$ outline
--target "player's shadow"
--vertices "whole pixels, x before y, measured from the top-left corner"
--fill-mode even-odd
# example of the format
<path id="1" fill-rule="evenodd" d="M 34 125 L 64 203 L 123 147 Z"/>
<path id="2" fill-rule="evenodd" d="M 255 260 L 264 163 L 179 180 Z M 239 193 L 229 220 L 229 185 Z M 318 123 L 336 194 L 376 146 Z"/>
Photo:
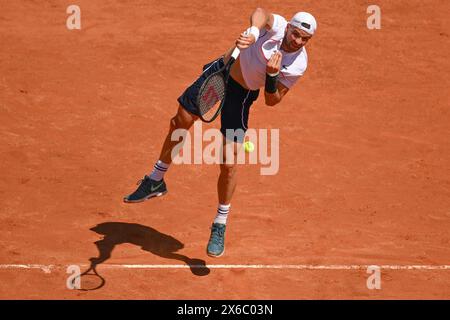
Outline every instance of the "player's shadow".
<path id="1" fill-rule="evenodd" d="M 209 274 L 210 270 L 206 265 L 204 260 L 196 259 L 192 259 L 184 255 L 175 252 L 185 247 L 183 243 L 173 237 L 158 231 L 150 227 L 138 224 L 117 222 L 106 222 L 89 229 L 105 237 L 95 243 L 99 251 L 99 256 L 90 259 L 91 264 L 95 266 L 104 262 L 109 259 L 115 246 L 125 243 L 128 243 L 139 246 L 144 250 L 164 258 L 174 260 L 178 260 L 183 262 L 190 267 L 191 272 L 195 275 L 200 276 L 204 276 Z"/>

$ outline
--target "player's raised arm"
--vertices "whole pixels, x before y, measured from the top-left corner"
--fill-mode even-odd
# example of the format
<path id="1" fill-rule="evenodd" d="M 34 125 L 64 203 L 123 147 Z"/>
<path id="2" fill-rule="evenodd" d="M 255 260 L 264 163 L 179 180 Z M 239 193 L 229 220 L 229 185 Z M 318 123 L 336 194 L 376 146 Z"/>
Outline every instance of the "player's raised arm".
<path id="1" fill-rule="evenodd" d="M 264 28 L 268 29 L 269 31 L 272 27 L 273 23 L 273 15 L 269 12 L 266 10 L 261 8 L 257 8 L 252 14 L 250 18 L 250 22 L 251 26 L 255 26 L 260 30 Z"/>
<path id="2" fill-rule="evenodd" d="M 251 45 L 256 42 L 259 37 L 260 31 L 264 28 L 271 30 L 273 22 L 273 15 L 267 11 L 261 8 L 257 8 L 250 16 L 250 26 L 245 33 L 242 33 L 236 41 L 236 45 L 240 50 L 247 48 Z"/>

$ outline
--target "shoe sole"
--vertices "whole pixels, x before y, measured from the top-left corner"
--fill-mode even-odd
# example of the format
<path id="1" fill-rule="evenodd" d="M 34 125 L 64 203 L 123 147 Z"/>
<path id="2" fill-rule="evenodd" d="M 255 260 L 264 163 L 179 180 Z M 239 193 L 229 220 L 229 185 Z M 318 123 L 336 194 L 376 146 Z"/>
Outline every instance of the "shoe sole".
<path id="1" fill-rule="evenodd" d="M 224 249 L 219 255 L 215 255 L 207 251 L 207 255 L 211 257 L 216 258 L 220 257 L 224 254 L 225 250 L 225 247 Z"/>
<path id="2" fill-rule="evenodd" d="M 125 198 L 122 200 L 126 203 L 138 203 L 143 202 L 152 198 L 157 197 L 163 196 L 163 195 L 167 193 L 167 191 L 165 191 L 163 192 L 153 193 L 144 198 L 139 199 L 135 200 L 129 200 Z"/>

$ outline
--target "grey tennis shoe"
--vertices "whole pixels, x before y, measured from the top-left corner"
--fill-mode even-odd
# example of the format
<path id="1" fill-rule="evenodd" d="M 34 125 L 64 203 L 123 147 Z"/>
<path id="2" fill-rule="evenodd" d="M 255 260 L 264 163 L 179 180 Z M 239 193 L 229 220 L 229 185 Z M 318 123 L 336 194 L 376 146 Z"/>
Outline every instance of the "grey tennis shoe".
<path id="1" fill-rule="evenodd" d="M 163 195 L 167 192 L 167 188 L 164 180 L 158 181 L 152 180 L 149 176 L 145 175 L 143 179 L 138 182 L 139 186 L 133 193 L 124 197 L 124 202 L 129 203 L 136 203 L 144 201 L 149 199 L 153 197 L 158 197 Z"/>
<path id="2" fill-rule="evenodd" d="M 211 229 L 211 233 L 207 248 L 207 254 L 212 257 L 219 257 L 223 255 L 225 248 L 224 242 L 225 240 L 225 234 L 226 226 L 225 224 L 213 223 Z"/>

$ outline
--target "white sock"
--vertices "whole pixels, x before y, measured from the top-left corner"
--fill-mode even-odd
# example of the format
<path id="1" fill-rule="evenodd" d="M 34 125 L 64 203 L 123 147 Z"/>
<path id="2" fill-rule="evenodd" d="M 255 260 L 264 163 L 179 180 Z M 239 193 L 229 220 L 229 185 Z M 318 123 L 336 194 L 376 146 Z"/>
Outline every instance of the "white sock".
<path id="1" fill-rule="evenodd" d="M 155 181 L 160 181 L 163 179 L 164 175 L 168 169 L 169 168 L 169 164 L 167 164 L 159 160 L 158 160 L 154 166 L 154 168 L 150 175 L 150 178 Z"/>
<path id="2" fill-rule="evenodd" d="M 214 221 L 214 223 L 226 224 L 227 218 L 230 208 L 231 204 L 225 205 L 223 204 L 219 204 L 217 212 L 217 215 Z"/>

